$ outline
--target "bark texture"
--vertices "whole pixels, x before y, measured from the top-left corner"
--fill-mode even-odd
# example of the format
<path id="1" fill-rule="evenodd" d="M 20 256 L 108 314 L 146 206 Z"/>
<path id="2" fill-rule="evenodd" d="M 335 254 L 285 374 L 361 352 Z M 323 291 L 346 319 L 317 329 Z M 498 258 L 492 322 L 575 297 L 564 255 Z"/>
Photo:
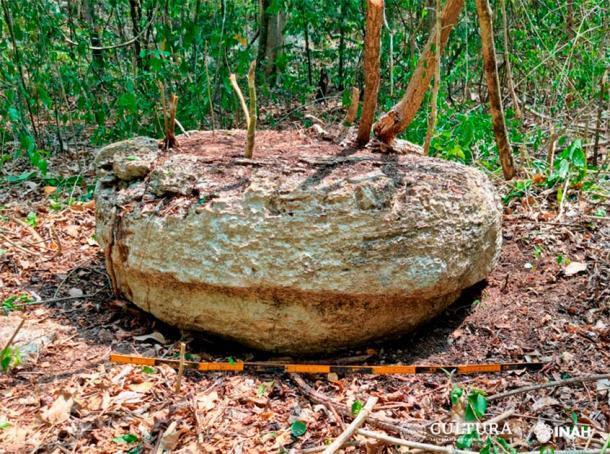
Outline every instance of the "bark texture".
<path id="1" fill-rule="evenodd" d="M 499 78 L 497 68 L 496 55 L 493 34 L 492 12 L 487 0 L 475 0 L 479 21 L 479 25 L 482 44 L 483 63 L 489 96 L 490 106 L 496 143 L 498 148 L 503 174 L 506 180 L 512 179 L 516 173 L 512 156 L 512 152 L 506 127 L 501 95 Z"/>
<path id="2" fill-rule="evenodd" d="M 397 135 L 407 128 L 415 116 L 420 107 L 434 73 L 435 65 L 435 53 L 434 49 L 435 31 L 433 30 L 424 49 L 402 99 L 391 110 L 381 117 L 374 127 L 375 136 L 385 143 L 391 145 Z M 441 54 L 445 46 L 452 28 L 456 23 L 464 4 L 464 0 L 447 0 L 442 15 Z"/>
<path id="3" fill-rule="evenodd" d="M 105 252 L 106 265 L 121 294 L 159 319 L 182 328 L 207 331 L 261 349 L 282 352 L 320 352 L 362 344 L 378 338 L 401 335 L 438 314 L 458 297 L 462 290 L 486 278 L 501 250 L 500 213 L 493 187 L 483 172 L 459 164 L 416 155 L 383 155 L 363 150 L 347 156 L 339 146 L 307 139 L 290 140 L 281 132 L 259 131 L 266 143 L 259 142 L 256 161 L 242 158 L 243 131 L 190 132 L 189 137 L 180 136 L 181 150 L 163 153 L 152 139 L 138 138 L 101 149 L 97 162 L 99 179 L 96 194 L 97 238 Z M 137 150 L 148 147 L 148 153 L 158 157 L 146 176 L 124 182 L 115 170 Z M 205 144 L 189 150 L 189 142 L 198 140 Z M 279 143 L 272 155 L 267 150 Z M 227 151 L 230 140 L 236 145 Z"/>
<path id="4" fill-rule="evenodd" d="M 370 134 L 374 119 L 377 102 L 380 80 L 380 40 L 383 18 L 384 0 L 368 0 L 367 4 L 364 55 L 364 81 L 365 81 L 363 105 L 356 142 L 360 146 L 366 145 L 370 138 Z"/>

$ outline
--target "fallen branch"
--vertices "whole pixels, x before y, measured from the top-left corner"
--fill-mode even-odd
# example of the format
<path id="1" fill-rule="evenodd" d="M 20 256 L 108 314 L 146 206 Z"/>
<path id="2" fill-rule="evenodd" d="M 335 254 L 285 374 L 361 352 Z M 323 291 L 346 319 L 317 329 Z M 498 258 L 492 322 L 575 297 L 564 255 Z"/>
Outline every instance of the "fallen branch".
<path id="1" fill-rule="evenodd" d="M 372 410 L 378 399 L 377 397 L 371 396 L 368 399 L 364 407 L 360 411 L 356 417 L 348 427 L 324 450 L 324 454 L 333 454 L 339 450 L 353 435 L 366 420 L 366 419 Z"/>
<path id="2" fill-rule="evenodd" d="M 545 388 L 552 387 L 564 386 L 569 384 L 606 379 L 610 379 L 610 374 L 598 374 L 594 375 L 587 375 L 554 381 L 545 383 L 526 386 L 512 390 L 492 395 L 487 398 L 488 401 L 491 401 L 522 393 Z"/>
<path id="3" fill-rule="evenodd" d="M 336 402 L 331 398 L 320 393 L 307 384 L 299 374 L 290 374 L 290 376 L 295 383 L 308 398 L 314 402 L 332 407 L 340 414 L 347 417 L 352 417 L 353 415 L 350 408 L 346 405 Z M 379 428 L 395 433 L 423 438 L 425 435 L 414 429 L 423 429 L 419 424 L 412 429 L 405 426 L 406 424 L 388 417 L 368 415 L 366 419 L 367 422 Z"/>
<path id="4" fill-rule="evenodd" d="M 46 300 L 35 301 L 19 304 L 15 304 L 15 308 L 20 308 L 35 305 L 41 305 L 50 303 L 54 303 L 67 301 L 74 300 L 90 298 L 96 295 L 97 293 L 92 294 L 87 294 L 78 296 L 74 296 L 55 298 L 46 299 Z"/>

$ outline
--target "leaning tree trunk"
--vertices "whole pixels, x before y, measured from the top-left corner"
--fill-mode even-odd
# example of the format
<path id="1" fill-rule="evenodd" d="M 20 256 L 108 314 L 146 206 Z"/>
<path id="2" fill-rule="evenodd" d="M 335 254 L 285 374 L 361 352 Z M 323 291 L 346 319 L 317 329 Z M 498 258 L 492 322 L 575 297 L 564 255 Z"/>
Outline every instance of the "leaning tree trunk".
<path id="1" fill-rule="evenodd" d="M 509 180 L 513 178 L 516 173 L 512 157 L 511 148 L 506 127 L 497 68 L 495 48 L 493 38 L 493 30 L 491 9 L 487 0 L 476 0 L 476 6 L 478 14 L 484 64 L 484 70 L 486 77 L 494 132 L 499 153 L 501 165 L 505 179 Z"/>
<path id="2" fill-rule="evenodd" d="M 365 82 L 363 107 L 356 141 L 359 146 L 364 146 L 369 140 L 376 108 L 380 79 L 379 69 L 380 65 L 380 39 L 383 16 L 384 0 L 368 0 L 367 3 L 364 56 L 364 76 Z"/>
<path id="3" fill-rule="evenodd" d="M 402 99 L 391 110 L 381 117 L 374 127 L 375 136 L 386 144 L 391 144 L 399 133 L 406 129 L 415 116 L 421 105 L 435 69 L 435 53 L 434 49 L 435 31 L 433 30 L 424 49 Z M 441 52 L 446 44 L 450 33 L 458 18 L 465 0 L 448 0 L 443 10 L 442 15 Z"/>

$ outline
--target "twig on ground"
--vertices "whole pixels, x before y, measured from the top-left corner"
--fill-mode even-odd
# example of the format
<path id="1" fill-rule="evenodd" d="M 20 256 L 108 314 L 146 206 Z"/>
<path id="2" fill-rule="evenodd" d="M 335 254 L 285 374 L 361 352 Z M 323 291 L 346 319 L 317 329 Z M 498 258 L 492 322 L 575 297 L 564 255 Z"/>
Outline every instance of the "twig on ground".
<path id="1" fill-rule="evenodd" d="M 485 424 L 495 424 L 500 422 L 508 418 L 514 414 L 516 409 L 512 408 L 486 421 Z"/>
<path id="2" fill-rule="evenodd" d="M 6 351 L 12 344 L 21 329 L 25 322 L 25 317 L 23 317 L 15 330 L 2 350 L 2 351 Z"/>
<path id="3" fill-rule="evenodd" d="M 15 308 L 19 308 L 36 305 L 41 305 L 51 303 L 63 302 L 73 300 L 83 299 L 90 298 L 98 294 L 97 292 L 93 294 L 88 294 L 77 296 L 72 296 L 56 298 L 52 298 L 44 300 L 28 302 L 27 303 L 15 304 Z"/>
<path id="4" fill-rule="evenodd" d="M 508 391 L 492 395 L 487 398 L 488 401 L 491 401 L 514 395 L 544 388 L 551 387 L 565 386 L 569 384 L 578 383 L 589 381 L 595 381 L 605 379 L 610 379 L 610 374 L 596 374 L 594 375 L 587 375 L 560 380 L 548 382 L 547 383 L 531 385 L 518 388 Z"/>
<path id="5" fill-rule="evenodd" d="M 351 409 L 346 405 L 336 402 L 331 398 L 320 393 L 307 384 L 301 376 L 297 374 L 290 374 L 291 378 L 304 394 L 311 400 L 317 403 L 323 404 L 334 408 L 338 413 L 348 417 L 352 416 Z M 423 429 L 422 425 L 415 425 L 406 423 L 382 416 L 378 416 L 368 415 L 366 421 L 376 427 L 396 433 L 423 438 L 424 434 L 415 429 Z M 406 427 L 408 425 L 412 426 L 413 428 Z"/>
<path id="6" fill-rule="evenodd" d="M 374 396 L 368 397 L 368 399 L 364 407 L 360 411 L 356 417 L 348 427 L 324 450 L 324 454 L 333 454 L 339 450 L 353 435 L 358 429 L 363 424 L 377 402 L 378 398 Z"/>

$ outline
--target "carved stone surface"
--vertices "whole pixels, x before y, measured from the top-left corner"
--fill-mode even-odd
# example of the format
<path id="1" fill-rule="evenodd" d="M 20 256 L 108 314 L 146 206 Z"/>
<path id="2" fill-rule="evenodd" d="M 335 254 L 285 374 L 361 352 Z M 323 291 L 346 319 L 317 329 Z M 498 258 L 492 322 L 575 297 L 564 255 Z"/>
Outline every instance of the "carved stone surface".
<path id="1" fill-rule="evenodd" d="M 144 177 L 115 173 L 117 178 L 100 181 L 97 190 L 97 238 L 106 253 L 106 264 L 115 288 L 138 306 L 166 322 L 183 328 L 207 331 L 267 351 L 313 353 L 351 346 L 380 338 L 399 335 L 436 316 L 458 297 L 462 290 L 486 278 L 496 260 L 501 242 L 499 205 L 492 184 L 483 173 L 471 167 L 417 155 L 387 155 L 346 149 L 281 132 L 265 131 L 257 132 L 257 147 L 252 161 L 241 158 L 244 136 L 240 130 L 192 133 L 189 138 L 179 138 L 180 148 L 159 155 Z M 134 145 L 127 141 L 100 150 L 102 173 L 121 168 Z"/>

